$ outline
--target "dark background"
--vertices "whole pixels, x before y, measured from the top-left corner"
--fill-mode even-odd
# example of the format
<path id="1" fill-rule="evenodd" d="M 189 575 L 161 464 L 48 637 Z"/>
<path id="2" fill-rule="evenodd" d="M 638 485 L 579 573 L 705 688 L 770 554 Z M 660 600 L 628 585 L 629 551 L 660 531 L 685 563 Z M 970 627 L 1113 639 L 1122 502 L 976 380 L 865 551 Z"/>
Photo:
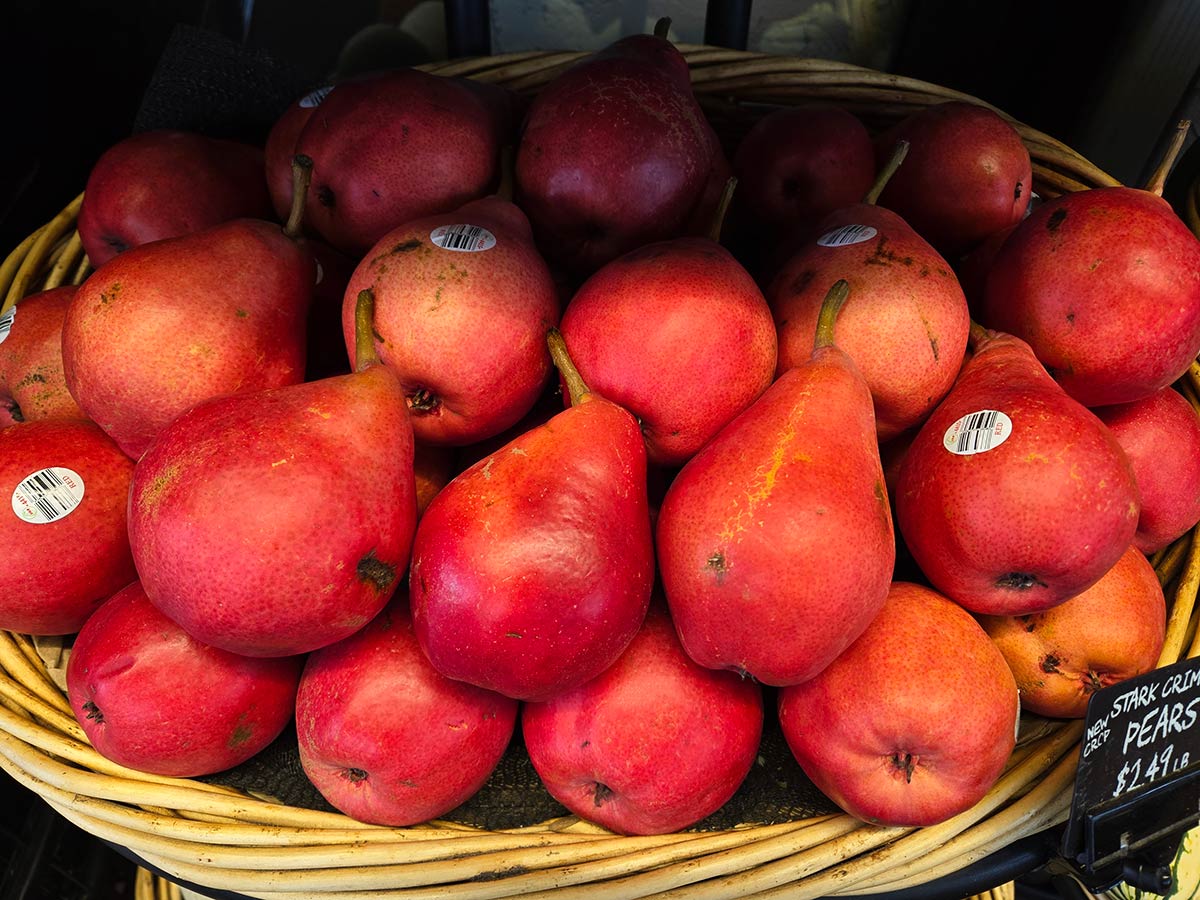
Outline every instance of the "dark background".
<path id="1" fill-rule="evenodd" d="M 403 0 L 338 0 L 334 2 L 256 0 L 246 22 L 238 0 L 5 0 L 0 34 L 5 38 L 0 71 L 9 102 L 0 179 L 0 245 L 8 249 L 69 202 L 83 188 L 90 165 L 105 148 L 153 119 L 138 118 L 144 94 L 154 81 L 158 65 L 178 26 L 200 27 L 234 40 L 260 62 L 268 60 L 276 85 L 307 85 L 331 73 L 345 42 L 361 28 L 403 9 Z M 892 71 L 953 87 L 979 97 L 1067 143 L 1125 183 L 1143 181 L 1161 147 L 1163 135 L 1195 105 L 1193 78 L 1200 55 L 1200 4 L 1154 0 L 1139 2 L 915 0 L 897 39 Z M 263 139 L 263 124 L 242 120 L 210 121 L 207 131 L 254 141 Z M 260 90 L 258 112 L 268 114 L 294 98 Z"/>

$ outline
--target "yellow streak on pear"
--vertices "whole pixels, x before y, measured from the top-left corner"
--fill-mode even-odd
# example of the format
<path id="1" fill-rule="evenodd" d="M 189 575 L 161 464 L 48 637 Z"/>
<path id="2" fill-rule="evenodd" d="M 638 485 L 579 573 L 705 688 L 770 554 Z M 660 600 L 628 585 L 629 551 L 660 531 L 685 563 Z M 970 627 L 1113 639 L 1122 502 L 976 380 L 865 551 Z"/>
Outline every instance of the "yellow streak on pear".
<path id="1" fill-rule="evenodd" d="M 774 489 L 779 472 L 787 458 L 789 446 L 795 439 L 795 422 L 804 414 L 803 401 L 812 393 L 806 390 L 800 397 L 800 401 L 793 407 L 782 426 L 772 450 L 772 457 L 769 465 L 756 467 L 751 487 L 746 496 L 746 505 L 737 509 L 727 520 L 720 534 L 721 541 L 732 541 L 741 533 L 747 530 L 750 522 L 754 521 L 756 506 L 769 500 Z M 807 461 L 807 455 L 800 451 L 793 455 L 793 460 Z"/>
<path id="2" fill-rule="evenodd" d="M 150 511 L 156 507 L 163 493 L 175 479 L 179 473 L 179 466 L 171 465 L 164 468 L 141 493 L 138 500 L 138 505 L 141 510 Z"/>

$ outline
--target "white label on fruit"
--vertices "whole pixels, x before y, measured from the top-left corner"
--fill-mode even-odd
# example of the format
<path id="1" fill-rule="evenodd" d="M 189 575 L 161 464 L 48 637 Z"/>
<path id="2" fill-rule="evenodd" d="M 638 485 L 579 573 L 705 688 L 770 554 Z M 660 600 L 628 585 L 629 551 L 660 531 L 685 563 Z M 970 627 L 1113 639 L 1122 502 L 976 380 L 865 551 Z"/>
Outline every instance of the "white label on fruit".
<path id="1" fill-rule="evenodd" d="M 476 252 L 485 251 L 495 246 L 497 242 L 495 236 L 485 228 L 472 225 L 461 224 L 448 226 L 439 226 L 431 232 L 430 239 L 435 245 L 443 249 L 464 252 Z"/>
<path id="2" fill-rule="evenodd" d="M 0 343 L 3 343 L 10 333 L 13 322 L 15 318 L 16 306 L 14 305 L 0 317 Z"/>
<path id="3" fill-rule="evenodd" d="M 958 419 L 944 432 L 943 441 L 945 448 L 956 455 L 971 455 L 988 451 L 1002 444 L 1012 433 L 1012 421 L 1005 413 L 995 410 L 981 410 Z"/>
<path id="4" fill-rule="evenodd" d="M 299 106 L 303 108 L 313 108 L 319 105 L 335 87 L 330 85 L 316 89 L 300 99 Z"/>
<path id="5" fill-rule="evenodd" d="M 19 483 L 12 495 L 12 508 L 17 517 L 24 521 L 35 524 L 46 524 L 62 518 L 74 510 L 80 503 L 84 495 L 83 479 L 73 470 L 63 467 L 48 467 L 32 473 Z"/>
<path id="6" fill-rule="evenodd" d="M 817 240 L 818 245 L 825 247 L 836 247 L 852 245 L 870 240 L 876 236 L 878 232 L 874 227 L 862 225 L 846 225 L 828 232 Z"/>

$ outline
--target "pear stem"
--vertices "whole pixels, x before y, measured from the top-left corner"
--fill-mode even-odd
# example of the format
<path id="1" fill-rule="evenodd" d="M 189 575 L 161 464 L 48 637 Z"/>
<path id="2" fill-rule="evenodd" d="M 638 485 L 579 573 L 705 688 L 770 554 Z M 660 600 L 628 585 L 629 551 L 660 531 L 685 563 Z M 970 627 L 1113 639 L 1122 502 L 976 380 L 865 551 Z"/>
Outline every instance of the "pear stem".
<path id="1" fill-rule="evenodd" d="M 293 159 L 292 165 L 293 181 L 293 189 L 292 202 L 287 222 L 284 227 L 284 233 L 293 240 L 298 240 L 301 236 L 302 221 L 306 202 L 306 195 L 311 182 L 313 165 L 312 158 L 302 154 L 297 154 Z"/>
<path id="2" fill-rule="evenodd" d="M 374 322 L 375 298 L 373 291 L 365 288 L 357 296 L 355 308 L 355 371 L 360 372 L 380 362 L 375 344 Z"/>
<path id="3" fill-rule="evenodd" d="M 849 295 L 849 285 L 845 279 L 839 279 L 830 288 L 823 300 L 819 314 L 814 345 L 814 350 L 835 345 L 835 326 L 837 318 Z"/>
<path id="4" fill-rule="evenodd" d="M 1177 125 L 1175 133 L 1165 152 L 1164 156 L 1152 174 L 1144 189 L 1158 196 L 1162 196 L 1170 170 L 1176 161 L 1181 151 L 1191 125 L 1190 120 L 1180 120 Z"/>
<path id="5" fill-rule="evenodd" d="M 992 332 L 972 318 L 969 322 L 968 347 L 973 352 L 977 352 L 979 345 L 987 340 Z"/>
<path id="6" fill-rule="evenodd" d="M 570 357 L 563 337 L 557 328 L 550 328 L 547 333 L 547 342 L 553 363 L 565 381 L 572 407 L 578 405 L 591 392 Z"/>
<path id="7" fill-rule="evenodd" d="M 891 155 L 876 177 L 863 202 L 867 205 L 875 205 L 886 186 L 905 158 L 909 149 L 909 142 L 905 140 L 899 140 L 896 144 Z"/>
<path id="8" fill-rule="evenodd" d="M 657 20 L 653 30 L 654 36 L 663 39 L 667 39 L 671 24 L 671 17 L 662 17 Z"/>
<path id="9" fill-rule="evenodd" d="M 708 231 L 708 237 L 715 242 L 720 242 L 724 221 L 732 200 L 733 195 L 737 185 L 737 180 L 736 176 L 730 176 L 725 184 Z"/>

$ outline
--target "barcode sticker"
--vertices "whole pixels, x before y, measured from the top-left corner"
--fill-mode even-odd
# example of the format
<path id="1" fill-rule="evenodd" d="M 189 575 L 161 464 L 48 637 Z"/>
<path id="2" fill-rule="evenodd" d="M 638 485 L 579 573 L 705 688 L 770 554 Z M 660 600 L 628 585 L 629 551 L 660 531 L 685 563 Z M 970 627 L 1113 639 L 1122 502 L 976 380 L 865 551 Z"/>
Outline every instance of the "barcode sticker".
<path id="1" fill-rule="evenodd" d="M 84 484 L 82 478 L 73 470 L 63 467 L 47 467 L 30 474 L 18 484 L 12 495 L 12 508 L 17 517 L 32 524 L 47 524 L 63 518 L 77 508 L 84 495 Z"/>
<path id="2" fill-rule="evenodd" d="M 0 343 L 3 343 L 8 336 L 10 332 L 15 318 L 16 306 L 14 305 L 0 317 Z"/>
<path id="3" fill-rule="evenodd" d="M 820 237 L 817 241 L 818 245 L 825 247 L 838 247 L 852 245 L 870 240 L 878 234 L 877 230 L 872 226 L 858 225 L 846 225 L 828 232 Z"/>
<path id="4" fill-rule="evenodd" d="M 958 419 L 945 431 L 943 438 L 943 443 L 946 449 L 957 455 L 971 455 L 992 450 L 1007 440 L 1012 431 L 1012 421 L 1005 413 L 995 410 L 981 410 Z"/>
<path id="5" fill-rule="evenodd" d="M 313 108 L 319 105 L 333 90 L 334 86 L 331 85 L 318 88 L 301 98 L 298 105 L 302 108 Z"/>
<path id="6" fill-rule="evenodd" d="M 436 227 L 430 234 L 430 240 L 437 246 L 443 249 L 462 252 L 476 252 L 485 251 L 495 246 L 497 242 L 495 237 L 490 231 L 480 226 L 460 224 Z"/>

